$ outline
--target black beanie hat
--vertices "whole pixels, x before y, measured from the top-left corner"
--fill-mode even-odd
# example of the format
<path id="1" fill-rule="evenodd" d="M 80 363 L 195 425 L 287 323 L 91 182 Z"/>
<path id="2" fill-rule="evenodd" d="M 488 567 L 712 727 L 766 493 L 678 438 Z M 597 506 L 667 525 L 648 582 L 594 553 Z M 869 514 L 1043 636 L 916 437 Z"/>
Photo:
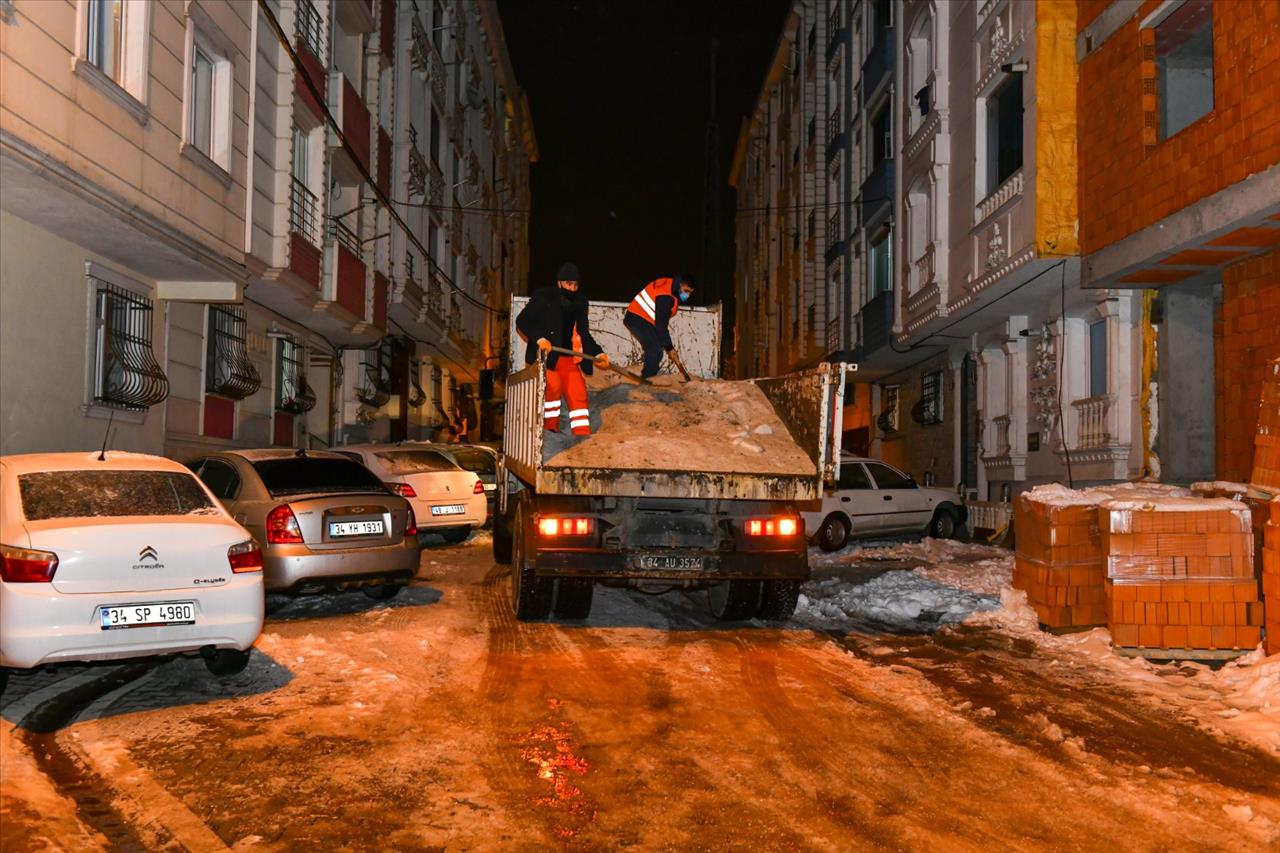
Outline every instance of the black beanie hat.
<path id="1" fill-rule="evenodd" d="M 580 273 L 576 264 L 572 262 L 565 262 L 560 267 L 557 274 L 556 281 L 569 281 L 580 282 Z"/>

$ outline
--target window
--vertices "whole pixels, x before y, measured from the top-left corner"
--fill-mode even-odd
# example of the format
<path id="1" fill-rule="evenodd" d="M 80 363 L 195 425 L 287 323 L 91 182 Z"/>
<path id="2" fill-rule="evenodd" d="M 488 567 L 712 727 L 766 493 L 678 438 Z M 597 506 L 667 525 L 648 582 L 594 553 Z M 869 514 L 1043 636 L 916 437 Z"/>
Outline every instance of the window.
<path id="1" fill-rule="evenodd" d="M 183 152 L 189 156 L 193 150 L 203 156 L 195 159 L 203 165 L 212 163 L 222 171 L 220 178 L 228 179 L 231 165 L 232 93 L 232 64 L 228 59 L 229 51 L 218 47 L 208 32 L 213 32 L 212 25 L 203 23 L 199 29 L 193 19 L 188 18 L 186 108 Z"/>
<path id="2" fill-rule="evenodd" d="M 442 142 L 441 125 L 441 118 L 439 112 L 433 107 L 431 111 L 431 120 L 429 146 L 430 146 L 430 155 L 434 164 L 439 167 L 442 159 L 441 146 Z"/>
<path id="3" fill-rule="evenodd" d="M 882 162 L 892 158 L 893 152 L 893 139 L 891 121 L 891 106 L 887 98 L 874 113 L 871 119 L 871 133 L 868 146 L 870 154 L 870 168 L 874 169 Z"/>
<path id="4" fill-rule="evenodd" d="M 899 423 L 898 398 L 898 386 L 885 386 L 882 391 L 882 409 L 877 421 L 877 425 L 884 433 L 897 432 Z"/>
<path id="5" fill-rule="evenodd" d="M 929 113 L 931 96 L 929 78 L 933 71 L 932 48 L 932 17 L 926 14 L 915 27 L 908 45 L 908 92 L 914 102 L 908 111 L 910 132 L 914 132 L 923 122 L 924 117 Z"/>
<path id="6" fill-rule="evenodd" d="M 923 425 L 943 424 L 943 371 L 932 371 L 922 374 L 921 385 L 921 402 L 919 422 Z"/>
<path id="7" fill-rule="evenodd" d="M 123 0 L 89 0 L 87 11 L 87 33 L 86 56 L 88 61 L 113 80 L 120 83 L 122 76 L 123 27 L 125 8 Z"/>
<path id="8" fill-rule="evenodd" d="M 292 148 L 293 152 L 290 204 L 290 230 L 304 237 L 316 247 L 321 247 L 319 203 L 317 197 L 310 189 L 311 177 L 311 134 L 294 127 Z"/>
<path id="9" fill-rule="evenodd" d="M 883 226 L 874 233 L 871 239 L 868 258 L 870 291 L 869 298 L 892 291 L 892 229 L 888 226 Z"/>
<path id="10" fill-rule="evenodd" d="M 1099 320 L 1089 325 L 1089 359 L 1090 397 L 1096 397 L 1102 396 L 1108 393 L 1107 335 L 1106 320 Z"/>
<path id="11" fill-rule="evenodd" d="M 874 26 L 878 28 L 889 28 L 893 26 L 893 0 L 874 0 L 872 8 L 874 19 Z"/>
<path id="12" fill-rule="evenodd" d="M 147 121 L 148 113 L 145 105 L 147 86 L 151 4 L 146 0 L 85 0 L 82 6 L 81 34 L 76 71 L 142 122 Z"/>
<path id="13" fill-rule="evenodd" d="M 257 371 L 247 354 L 246 339 L 246 316 L 243 308 L 236 306 L 210 305 L 208 312 L 208 331 L 206 343 L 205 391 L 236 399 L 243 399 L 255 393 L 261 387 L 261 380 Z"/>
<path id="14" fill-rule="evenodd" d="M 322 67 L 327 66 L 327 58 L 325 50 L 325 27 L 320 15 L 311 0 L 298 0 L 297 9 L 297 31 L 299 43 L 309 51 L 315 59 L 319 60 Z"/>
<path id="15" fill-rule="evenodd" d="M 386 494 L 387 490 L 377 476 L 361 465 L 347 459 L 314 456 L 304 457 L 290 455 L 279 458 L 261 460 L 253 463 L 253 468 L 272 497 L 294 494 L 304 494 L 316 492 Z"/>
<path id="16" fill-rule="evenodd" d="M 912 479 L 883 463 L 869 462 L 865 465 L 879 489 L 913 489 L 917 487 Z"/>
<path id="17" fill-rule="evenodd" d="M 291 338 L 281 338 L 277 340 L 275 398 L 275 406 L 277 410 L 293 414 L 302 414 L 312 409 L 316 402 L 316 396 L 307 383 L 305 371 L 305 349 Z"/>
<path id="18" fill-rule="evenodd" d="M 1022 88 L 1023 74 L 1011 74 L 987 99 L 987 150 L 985 195 L 989 195 L 1022 168 L 1023 161 L 1023 93 Z"/>
<path id="19" fill-rule="evenodd" d="M 98 403 L 134 410 L 143 410 L 164 400 L 168 394 L 168 380 L 152 349 L 153 306 L 152 301 L 134 292 L 91 276 L 95 309 L 95 326 L 92 399 Z"/>
<path id="20" fill-rule="evenodd" d="M 1174 135 L 1213 109 L 1214 97 L 1212 3 L 1208 0 L 1187 0 L 1155 26 L 1155 45 L 1161 141 Z"/>
<path id="21" fill-rule="evenodd" d="M 240 484 L 240 477 L 231 465 L 216 459 L 207 459 L 199 471 L 199 477 L 216 497 L 222 500 L 234 499 L 239 490 Z"/>
<path id="22" fill-rule="evenodd" d="M 864 468 L 860 463 L 842 463 L 837 487 L 841 490 L 869 490 L 873 488 Z"/>
<path id="23" fill-rule="evenodd" d="M 841 215 L 838 208 L 830 217 L 828 225 L 828 245 L 833 246 L 840 242 L 842 238 L 841 229 Z"/>

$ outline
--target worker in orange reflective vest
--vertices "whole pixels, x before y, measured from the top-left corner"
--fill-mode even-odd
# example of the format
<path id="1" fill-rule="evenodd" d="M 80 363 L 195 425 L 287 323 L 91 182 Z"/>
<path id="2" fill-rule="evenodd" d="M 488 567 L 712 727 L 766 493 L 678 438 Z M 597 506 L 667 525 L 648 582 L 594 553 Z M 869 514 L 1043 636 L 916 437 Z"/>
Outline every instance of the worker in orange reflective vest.
<path id="1" fill-rule="evenodd" d="M 580 273 L 575 263 L 567 262 L 558 269 L 556 288 L 545 287 L 535 291 L 516 319 L 516 327 L 527 339 L 526 364 L 535 363 L 539 351 L 546 353 L 546 397 L 544 403 L 544 426 L 548 431 L 559 432 L 563 401 L 567 399 L 570 429 L 574 435 L 590 435 L 588 398 L 584 375 L 590 375 L 595 364 L 606 366 L 609 359 L 591 335 L 587 314 L 588 301 L 579 293 Z M 552 346 L 569 349 L 595 358 L 589 359 L 569 356 L 551 351 Z"/>
<path id="2" fill-rule="evenodd" d="M 687 274 L 678 274 L 673 277 L 656 279 L 645 286 L 633 299 L 629 305 L 623 323 L 640 344 L 643 350 L 643 366 L 641 375 L 647 378 L 657 374 L 664 353 L 674 353 L 675 349 L 669 333 L 669 321 L 677 313 L 679 305 L 688 301 L 694 290 L 693 277 Z"/>

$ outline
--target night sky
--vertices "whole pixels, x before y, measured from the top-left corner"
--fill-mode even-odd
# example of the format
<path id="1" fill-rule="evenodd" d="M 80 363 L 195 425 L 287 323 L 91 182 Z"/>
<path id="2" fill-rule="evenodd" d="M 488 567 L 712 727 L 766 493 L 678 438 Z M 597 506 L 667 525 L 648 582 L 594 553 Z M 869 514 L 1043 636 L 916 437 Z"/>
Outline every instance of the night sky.
<path id="1" fill-rule="evenodd" d="M 591 298 L 625 301 L 651 279 L 683 270 L 703 281 L 704 142 L 707 122 L 709 41 L 718 37 L 718 87 L 722 244 L 719 293 L 703 285 L 693 299 L 699 305 L 731 298 L 733 194 L 726 182 L 741 121 L 753 107 L 786 16 L 789 0 L 499 0 L 498 4 L 516 77 L 528 95 L 541 160 L 532 166 L 531 287 L 550 284 L 561 261 L 574 260 L 582 270 L 584 292 Z"/>

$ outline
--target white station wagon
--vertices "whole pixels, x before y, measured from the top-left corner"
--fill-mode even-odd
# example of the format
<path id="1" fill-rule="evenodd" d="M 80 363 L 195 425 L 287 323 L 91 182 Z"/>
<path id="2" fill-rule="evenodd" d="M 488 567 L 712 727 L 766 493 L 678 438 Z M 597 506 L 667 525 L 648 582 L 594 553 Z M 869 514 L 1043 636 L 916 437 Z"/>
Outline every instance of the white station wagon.
<path id="1" fill-rule="evenodd" d="M 840 550 L 853 538 L 918 534 L 941 538 L 952 538 L 964 529 L 967 512 L 955 493 L 949 489 L 919 486 L 910 476 L 879 460 L 842 455 L 838 487 L 823 497 L 820 511 L 803 513 L 806 528 L 815 543 L 828 552 Z"/>
<path id="2" fill-rule="evenodd" d="M 221 675 L 242 671 L 248 663 L 251 646 L 262 630 L 264 612 L 262 554 L 256 541 L 232 519 L 191 472 L 174 461 L 149 455 L 110 451 L 0 456 L 0 667 L 31 668 L 49 663 L 117 659 L 199 651 L 211 672 Z M 0 690 L 5 670 L 0 668 Z"/>

